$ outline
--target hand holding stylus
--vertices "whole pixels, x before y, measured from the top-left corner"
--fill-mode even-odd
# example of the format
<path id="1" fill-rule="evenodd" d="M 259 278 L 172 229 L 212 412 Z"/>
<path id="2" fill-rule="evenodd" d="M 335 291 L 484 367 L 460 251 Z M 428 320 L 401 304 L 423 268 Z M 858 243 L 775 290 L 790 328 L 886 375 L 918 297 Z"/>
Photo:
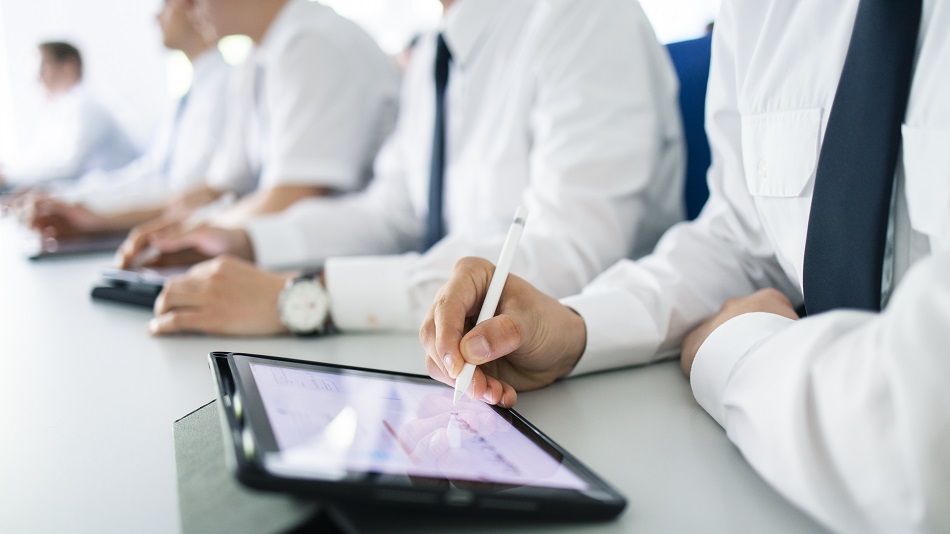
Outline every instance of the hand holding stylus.
<path id="1" fill-rule="evenodd" d="M 586 325 L 578 314 L 538 290 L 516 275 L 510 275 L 502 285 L 504 291 L 494 305 L 487 297 L 492 278 L 500 278 L 491 262 L 480 258 L 464 258 L 456 264 L 450 281 L 443 287 L 428 314 L 420 331 L 420 340 L 427 353 L 427 371 L 433 378 L 450 385 L 458 384 L 474 398 L 511 408 L 516 403 L 518 391 L 543 387 L 568 374 L 576 364 L 586 344 Z M 489 318 L 477 324 L 466 333 L 467 322 L 480 309 L 487 309 Z M 466 363 L 477 365 L 471 378 L 463 381 L 457 380 Z"/>

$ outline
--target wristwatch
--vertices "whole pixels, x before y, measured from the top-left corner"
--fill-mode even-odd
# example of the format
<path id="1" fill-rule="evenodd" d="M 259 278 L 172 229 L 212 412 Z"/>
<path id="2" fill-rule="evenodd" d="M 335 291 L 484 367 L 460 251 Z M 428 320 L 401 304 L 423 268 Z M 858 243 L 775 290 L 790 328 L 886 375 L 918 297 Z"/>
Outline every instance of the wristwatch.
<path id="1" fill-rule="evenodd" d="M 296 335 L 316 335 L 324 332 L 329 318 L 329 297 L 318 278 L 318 273 L 308 273 L 288 281 L 280 294 L 278 302 L 278 310 L 280 319 L 283 325 Z"/>

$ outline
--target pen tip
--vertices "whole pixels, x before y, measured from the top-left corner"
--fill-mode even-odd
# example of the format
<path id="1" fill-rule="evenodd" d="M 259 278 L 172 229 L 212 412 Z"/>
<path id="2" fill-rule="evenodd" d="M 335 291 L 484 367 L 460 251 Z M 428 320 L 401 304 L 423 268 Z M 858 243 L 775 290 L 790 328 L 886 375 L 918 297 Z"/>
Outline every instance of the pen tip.
<path id="1" fill-rule="evenodd" d="M 528 211 L 524 205 L 520 205 L 516 210 L 514 217 L 515 221 L 523 225 L 528 215 Z"/>

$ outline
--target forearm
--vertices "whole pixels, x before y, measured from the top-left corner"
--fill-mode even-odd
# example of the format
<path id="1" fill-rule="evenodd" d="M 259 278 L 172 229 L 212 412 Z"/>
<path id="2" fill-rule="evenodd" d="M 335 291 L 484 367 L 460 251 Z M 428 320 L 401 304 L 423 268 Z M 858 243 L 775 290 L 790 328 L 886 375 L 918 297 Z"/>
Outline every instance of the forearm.
<path id="1" fill-rule="evenodd" d="M 116 232 L 128 230 L 134 227 L 159 217 L 162 213 L 162 209 L 157 206 L 150 208 L 143 208 L 112 213 L 103 217 L 103 225 L 100 231 L 105 232 Z"/>
<path id="2" fill-rule="evenodd" d="M 836 531 L 946 531 L 950 526 L 950 513 L 944 505 L 950 497 L 950 453 L 945 441 L 950 433 L 950 395 L 945 383 L 950 367 L 947 357 L 950 291 L 945 275 L 950 266 L 950 256 L 929 260 L 909 273 L 884 314 L 838 311 L 796 321 L 772 320 L 769 326 L 752 324 L 769 314 L 745 314 L 726 323 L 709 336 L 694 361 L 691 381 L 698 400 L 724 427 L 729 436 L 759 473 L 782 493 Z"/>
<path id="3" fill-rule="evenodd" d="M 795 302 L 797 292 L 767 249 L 755 251 L 756 236 L 729 236 L 728 228 L 735 227 L 735 221 L 714 207 L 699 220 L 674 227 L 660 242 L 653 254 L 636 262 L 627 260 L 618 263 L 587 286 L 582 294 L 564 299 L 564 303 L 577 311 L 585 319 L 589 333 L 587 349 L 573 373 L 577 374 L 652 362 L 661 358 L 677 356 L 685 336 L 703 321 L 716 312 L 727 299 L 748 295 L 763 287 L 778 287 Z"/>
<path id="4" fill-rule="evenodd" d="M 370 188 L 360 193 L 334 197 L 321 197 L 305 199 L 281 213 L 253 219 L 245 226 L 254 247 L 257 264 L 268 269 L 309 268 L 322 265 L 328 257 L 376 254 L 393 254 L 417 249 L 422 231 L 422 223 L 415 215 L 408 201 L 404 185 L 399 177 L 378 176 Z"/>
<path id="5" fill-rule="evenodd" d="M 207 185 L 202 185 L 179 195 L 167 202 L 163 208 L 163 214 L 172 214 L 184 212 L 189 212 L 199 207 L 215 200 L 225 193 L 223 190 Z"/>
<path id="6" fill-rule="evenodd" d="M 248 221 L 255 217 L 281 212 L 304 198 L 324 196 L 330 193 L 328 189 L 318 186 L 293 186 L 289 185 L 275 187 L 257 191 L 245 197 L 240 201 L 215 218 L 225 226 L 242 226 Z"/>
<path id="7" fill-rule="evenodd" d="M 349 330 L 417 330 L 438 289 L 449 280 L 454 266 L 460 258 L 470 256 L 497 259 L 504 242 L 506 233 L 499 232 L 482 236 L 451 234 L 423 254 L 403 254 L 398 256 L 334 257 L 327 261 L 329 285 L 338 316 L 337 325 Z M 577 292 L 591 278 L 619 258 L 625 249 L 623 241 L 625 234 L 607 213 L 615 208 L 598 210 L 604 215 L 595 222 L 572 224 L 582 212 L 591 207 L 604 207 L 610 202 L 593 202 L 589 204 L 579 200 L 566 212 L 544 207 L 535 209 L 530 215 L 511 272 L 520 276 L 545 293 L 559 297 Z M 530 205 L 539 206 L 539 200 Z"/>

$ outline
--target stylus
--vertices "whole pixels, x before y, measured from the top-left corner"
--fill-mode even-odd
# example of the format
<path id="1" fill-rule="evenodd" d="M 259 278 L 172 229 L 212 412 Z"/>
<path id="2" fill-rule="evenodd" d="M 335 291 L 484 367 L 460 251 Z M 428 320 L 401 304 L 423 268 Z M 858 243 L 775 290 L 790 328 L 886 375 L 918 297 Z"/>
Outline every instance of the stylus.
<path id="1" fill-rule="evenodd" d="M 188 216 L 181 225 L 181 232 L 184 233 L 192 231 L 206 222 L 212 216 L 234 203 L 236 199 L 236 193 L 229 192 L 224 194 L 216 200 L 197 209 Z M 148 245 L 134 257 L 130 265 L 134 269 L 140 268 L 145 265 L 154 261 L 160 257 L 162 253 L 158 248 L 152 245 Z"/>
<path id="2" fill-rule="evenodd" d="M 502 248 L 501 254 L 492 277 L 476 323 L 480 323 L 494 316 L 516 252 L 524 227 L 528 211 L 520 205 L 515 214 Z M 456 404 L 464 395 L 469 387 L 474 375 L 475 365 L 466 362 L 462 370 L 456 379 L 453 404 Z"/>

